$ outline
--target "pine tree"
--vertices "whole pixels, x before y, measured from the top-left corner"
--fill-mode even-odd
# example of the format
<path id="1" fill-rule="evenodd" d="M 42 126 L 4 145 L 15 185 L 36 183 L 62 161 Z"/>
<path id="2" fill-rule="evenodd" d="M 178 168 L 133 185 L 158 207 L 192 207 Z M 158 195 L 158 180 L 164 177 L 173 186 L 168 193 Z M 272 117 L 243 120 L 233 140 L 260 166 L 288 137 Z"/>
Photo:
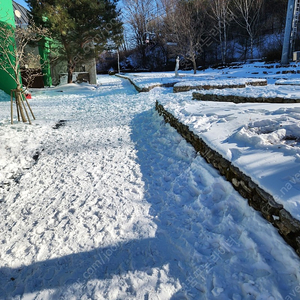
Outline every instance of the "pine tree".
<path id="1" fill-rule="evenodd" d="M 29 6 L 32 15 L 36 23 L 48 28 L 52 34 L 53 38 L 56 42 L 56 50 L 60 58 L 64 58 L 68 64 L 68 83 L 72 83 L 72 74 L 75 69 L 76 64 L 96 55 L 97 52 L 103 50 L 109 41 L 114 40 L 121 39 L 122 35 L 122 24 L 119 18 L 120 13 L 117 7 L 117 0 L 45 0 L 41 1 L 33 0 L 26 0 Z"/>

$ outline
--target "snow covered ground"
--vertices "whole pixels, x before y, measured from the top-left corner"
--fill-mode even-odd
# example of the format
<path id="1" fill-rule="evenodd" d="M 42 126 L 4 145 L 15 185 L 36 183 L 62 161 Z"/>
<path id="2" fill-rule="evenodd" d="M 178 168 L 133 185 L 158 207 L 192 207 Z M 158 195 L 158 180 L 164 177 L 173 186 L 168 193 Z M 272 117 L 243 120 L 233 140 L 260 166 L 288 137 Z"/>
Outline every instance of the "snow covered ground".
<path id="1" fill-rule="evenodd" d="M 163 94 L 156 95 L 164 107 L 195 133 L 203 138 L 211 148 L 216 150 L 254 180 L 257 184 L 274 196 L 275 200 L 280 203 L 296 218 L 300 220 L 300 202 L 299 198 L 300 188 L 300 104 L 238 104 L 219 102 L 210 102 L 191 100 L 192 96 L 189 92 L 179 94 Z M 251 90 L 258 90 L 262 88 L 251 87 Z M 300 87 L 298 87 L 298 94 L 300 99 Z M 240 94 L 242 89 L 238 89 Z"/>
<path id="2" fill-rule="evenodd" d="M 189 126 L 190 130 L 203 138 L 210 147 L 216 150 L 225 158 L 230 161 L 256 182 L 260 186 L 271 194 L 277 202 L 283 204 L 285 209 L 289 211 L 294 217 L 300 220 L 300 103 L 271 104 L 267 103 L 259 103 L 239 104 L 220 102 L 209 102 L 192 100 L 192 92 L 174 94 L 171 89 L 158 89 L 152 93 L 157 100 L 182 123 Z M 201 84 L 222 85 L 230 84 L 235 85 L 260 78 L 268 81 L 268 86 L 248 86 L 241 88 L 214 89 L 201 91 L 201 93 L 220 95 L 233 95 L 245 97 L 249 96 L 254 97 L 293 99 L 300 99 L 300 92 L 299 77 L 300 67 L 296 63 L 294 67 L 286 68 L 275 65 L 268 65 L 260 63 L 222 69 L 208 69 L 193 76 L 186 72 L 180 72 L 182 81 L 174 86 L 200 86 Z M 161 77 L 160 73 L 145 74 L 138 75 L 140 85 L 144 85 L 143 77 L 148 86 L 157 81 L 156 76 Z"/>
<path id="3" fill-rule="evenodd" d="M 0 245 L 0 299 L 139 299 L 143 300 L 172 299 L 259 299 L 263 300 L 300 299 L 300 260 L 291 248 L 284 242 L 275 229 L 250 207 L 216 171 L 209 166 L 194 151 L 154 110 L 155 100 L 169 99 L 176 102 L 178 97 L 184 97 L 178 107 L 193 108 L 186 100 L 191 94 L 170 94 L 170 89 L 156 89 L 148 93 L 137 94 L 128 81 L 113 77 L 99 76 L 99 86 L 74 85 L 34 91 L 31 106 L 37 118 L 32 126 L 21 123 L 10 125 L 10 102 L 0 102 Z M 230 113 L 226 113 L 219 125 L 230 125 Z M 247 114 L 250 108 L 245 108 L 246 124 L 250 122 Z M 298 111 L 294 109 L 290 114 L 296 119 Z M 205 116 L 214 124 L 213 114 Z M 272 120 L 276 117 L 274 108 L 270 113 Z M 248 131 L 256 132 L 255 124 Z M 233 156 L 239 153 L 231 151 Z"/>
<path id="4" fill-rule="evenodd" d="M 226 68 L 217 69 L 209 68 L 202 71 L 198 71 L 195 75 L 190 71 L 179 71 L 179 76 L 176 78 L 174 72 L 163 72 L 141 73 L 129 73 L 124 75 L 130 79 L 141 88 L 147 88 L 154 85 L 175 83 L 179 86 L 185 85 L 188 81 L 192 85 L 196 85 L 196 80 L 201 83 L 204 79 L 212 84 L 215 79 L 215 85 L 221 79 L 226 79 L 227 84 L 232 79 L 236 83 L 243 83 L 245 78 L 250 79 L 254 81 L 258 79 L 266 79 L 268 83 L 273 84 L 278 81 L 279 84 L 281 84 L 293 82 L 293 84 L 299 84 L 300 64 L 296 63 L 288 67 L 283 67 L 279 64 L 266 64 L 262 62 L 261 63 L 249 64 L 236 64 Z"/>

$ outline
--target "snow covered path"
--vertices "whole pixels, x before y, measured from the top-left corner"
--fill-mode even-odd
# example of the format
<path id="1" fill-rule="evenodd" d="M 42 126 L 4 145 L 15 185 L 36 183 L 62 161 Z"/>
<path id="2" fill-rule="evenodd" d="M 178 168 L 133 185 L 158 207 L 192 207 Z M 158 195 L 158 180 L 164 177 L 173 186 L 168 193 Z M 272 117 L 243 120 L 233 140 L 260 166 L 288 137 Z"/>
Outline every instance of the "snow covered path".
<path id="1" fill-rule="evenodd" d="M 0 134 L 0 150 L 7 156 L 6 165 L 2 158 L 0 165 L 5 172 L 12 171 L 8 166 L 14 163 L 18 173 L 11 182 L 9 191 L 3 190 L 4 201 L 0 203 L 0 299 L 139 299 L 143 300 L 172 299 L 263 299 L 300 299 L 300 260 L 284 242 L 273 227 L 264 220 L 209 166 L 194 151 L 154 110 L 155 93 L 137 94 L 134 89 L 127 81 L 112 77 L 103 76 L 98 79 L 103 84 L 96 89 L 79 88 L 74 92 L 67 89 L 61 93 L 56 90 L 36 93 L 32 106 L 36 115 L 45 118 L 31 127 L 24 124 L 9 125 L 9 120 L 1 121 Z M 0 120 L 9 115 L 8 103 L 0 102 Z M 66 120 L 65 125 L 55 129 L 51 128 L 59 120 Z M 31 158 L 36 151 L 40 153 L 37 163 Z"/>

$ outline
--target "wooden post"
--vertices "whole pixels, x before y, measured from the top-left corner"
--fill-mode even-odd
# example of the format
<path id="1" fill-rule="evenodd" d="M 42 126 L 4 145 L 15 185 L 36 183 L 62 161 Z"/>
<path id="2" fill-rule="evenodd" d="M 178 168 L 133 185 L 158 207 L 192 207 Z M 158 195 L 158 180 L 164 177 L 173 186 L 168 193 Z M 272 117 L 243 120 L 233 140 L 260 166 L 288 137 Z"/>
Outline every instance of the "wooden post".
<path id="1" fill-rule="evenodd" d="M 26 97 L 26 94 L 25 96 L 23 92 L 22 95 L 24 98 L 30 111 L 33 118 L 35 121 L 35 117 L 30 106 L 28 101 Z"/>
<path id="2" fill-rule="evenodd" d="M 11 124 L 13 124 L 13 93 L 11 89 Z"/>
<path id="3" fill-rule="evenodd" d="M 28 101 L 26 97 L 25 98 L 25 99 L 30 111 L 33 118 L 35 121 L 35 117 L 30 106 Z"/>
<path id="4" fill-rule="evenodd" d="M 22 100 L 20 91 L 17 89 L 12 89 L 11 92 L 11 101 L 13 101 L 13 95 L 15 95 L 16 107 L 17 107 L 18 121 L 20 121 L 20 115 L 21 117 L 23 122 L 27 122 L 27 120 L 24 114 L 23 108 L 22 105 L 23 100 Z M 12 103 L 11 105 L 11 118 L 12 116 L 13 111 L 12 108 Z"/>
<path id="5" fill-rule="evenodd" d="M 16 106 L 18 118 L 18 121 L 20 121 L 20 116 L 23 122 L 27 122 L 28 119 L 29 124 L 32 124 L 26 107 L 26 103 L 27 105 L 34 120 L 35 120 L 35 117 L 27 99 L 23 92 L 19 89 L 18 88 L 16 89 L 12 89 L 11 92 L 11 124 L 13 124 L 13 98 L 15 95 Z M 26 120 L 26 115 L 27 117 L 27 119 Z M 24 96 L 24 100 L 23 98 Z M 25 110 L 25 114 L 24 113 Z"/>
<path id="6" fill-rule="evenodd" d="M 18 121 L 20 121 L 20 114 L 19 107 L 16 101 L 16 105 L 17 111 Z"/>
<path id="7" fill-rule="evenodd" d="M 27 119 L 26 119 L 22 105 L 24 103 L 22 103 L 23 101 L 21 95 L 21 93 L 17 88 L 16 93 L 16 100 L 18 103 L 20 114 L 23 122 L 27 122 Z"/>
<path id="8" fill-rule="evenodd" d="M 20 98 L 21 104 L 22 104 L 26 114 L 29 124 L 31 124 L 31 119 L 30 121 L 29 115 L 26 108 L 25 103 L 22 98 L 22 94 L 20 92 Z"/>

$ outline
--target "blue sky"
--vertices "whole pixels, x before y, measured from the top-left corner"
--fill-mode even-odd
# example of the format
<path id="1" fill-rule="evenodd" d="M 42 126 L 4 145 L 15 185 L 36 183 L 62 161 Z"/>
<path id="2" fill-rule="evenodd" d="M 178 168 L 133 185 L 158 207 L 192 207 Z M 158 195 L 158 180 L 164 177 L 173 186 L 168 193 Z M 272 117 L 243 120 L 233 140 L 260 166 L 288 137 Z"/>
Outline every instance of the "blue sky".
<path id="1" fill-rule="evenodd" d="M 26 0 L 14 0 L 15 2 L 23 6 L 28 9 L 28 6 L 26 2 L 24 1 Z"/>
<path id="2" fill-rule="evenodd" d="M 26 0 L 14 0 L 15 2 L 23 6 L 28 9 L 28 6 L 26 2 L 24 1 Z M 119 6 L 120 4 L 120 3 L 123 1 L 119 1 Z"/>

